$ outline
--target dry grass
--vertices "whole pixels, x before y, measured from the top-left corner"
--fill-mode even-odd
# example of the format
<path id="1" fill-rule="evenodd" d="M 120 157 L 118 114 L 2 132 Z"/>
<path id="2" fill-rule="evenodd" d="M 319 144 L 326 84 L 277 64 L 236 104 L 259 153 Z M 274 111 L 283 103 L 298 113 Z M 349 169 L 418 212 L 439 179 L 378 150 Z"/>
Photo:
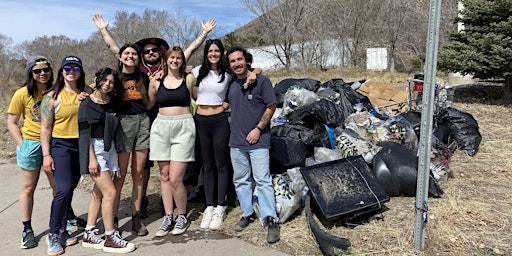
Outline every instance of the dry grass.
<path id="1" fill-rule="evenodd" d="M 429 198 L 429 220 L 426 230 L 425 248 L 421 251 L 415 250 L 413 242 L 414 208 L 415 201 L 413 197 L 394 197 L 385 205 L 388 209 L 383 214 L 383 220 L 371 220 L 365 224 L 348 226 L 340 225 L 328 230 L 332 234 L 348 238 L 353 246 L 346 252 L 339 251 L 340 254 L 365 255 L 512 255 L 512 131 L 508 128 L 512 120 L 512 110 L 510 106 L 497 105 L 490 102 L 476 103 L 472 100 L 460 99 L 453 107 L 472 114 L 478 122 L 483 139 L 479 151 L 473 158 L 458 150 L 451 159 L 451 176 L 447 182 L 441 185 L 445 193 L 441 198 Z M 235 232 L 232 228 L 241 215 L 240 207 L 230 209 L 224 226 L 220 231 L 240 238 L 260 246 L 270 246 L 291 255 L 322 255 L 308 229 L 303 209 L 281 226 L 281 241 L 273 245 L 267 245 L 265 238 L 265 233 L 259 225 L 251 225 L 243 232 Z M 365 79 L 374 79 L 405 88 L 405 81 L 413 76 L 405 74 L 392 74 L 381 72 L 366 72 L 345 70 L 342 77 L 340 70 L 329 70 L 304 73 L 289 74 L 267 73 L 274 83 L 288 77 L 300 78 L 305 77 L 313 78 L 323 82 L 332 78 L 343 77 L 346 82 Z M 5 126 L 5 119 L 0 119 L 0 126 L 4 143 L 0 144 L 0 157 L 14 159 L 14 146 Z M 152 173 L 149 193 L 158 194 L 158 172 L 156 168 Z M 0 98 L 1 114 L 5 116 L 8 103 L 11 95 L 4 92 Z M 202 205 L 189 204 L 189 208 L 195 212 L 194 217 L 198 218 L 198 211 L 202 211 Z M 151 201 L 154 211 L 159 210 L 157 200 Z M 123 199 L 130 196 L 129 188 L 124 190 Z"/>

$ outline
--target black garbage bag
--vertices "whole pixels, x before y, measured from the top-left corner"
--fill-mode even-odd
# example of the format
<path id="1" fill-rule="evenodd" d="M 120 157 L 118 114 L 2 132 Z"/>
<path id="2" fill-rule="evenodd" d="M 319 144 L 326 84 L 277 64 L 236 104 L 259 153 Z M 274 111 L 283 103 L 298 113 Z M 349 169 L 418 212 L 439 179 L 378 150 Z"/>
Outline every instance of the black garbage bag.
<path id="1" fill-rule="evenodd" d="M 284 96 L 288 89 L 292 86 L 297 86 L 311 91 L 314 92 L 318 89 L 320 85 L 320 81 L 308 78 L 303 78 L 299 79 L 295 78 L 286 78 L 288 79 L 284 79 L 275 85 L 274 89 L 276 97 L 276 105 L 277 107 L 281 107 L 283 106 L 283 102 Z"/>
<path id="2" fill-rule="evenodd" d="M 341 79 L 332 79 L 327 81 L 320 86 L 327 87 L 340 94 L 339 103 L 342 107 L 344 111 L 344 116 L 346 117 L 355 112 L 356 112 L 354 106 L 359 103 L 362 106 L 360 111 L 364 111 L 373 112 L 374 108 L 369 99 L 369 98 L 359 93 L 351 87 L 351 85 L 346 83 Z"/>
<path id="3" fill-rule="evenodd" d="M 421 119 L 421 112 L 415 111 L 409 111 L 401 113 L 398 115 L 402 117 L 410 123 L 418 138 L 420 137 Z"/>
<path id="4" fill-rule="evenodd" d="M 375 156 L 372 162 L 373 172 L 386 191 L 391 196 L 415 196 L 416 192 L 418 161 L 418 157 L 415 155 L 404 146 L 394 142 L 384 141 L 386 142 L 380 142 L 376 145 L 383 147 Z M 443 193 L 431 171 L 429 171 L 429 197 L 440 197 Z"/>
<path id="5" fill-rule="evenodd" d="M 302 108 L 294 110 L 288 117 L 288 121 L 293 124 L 298 123 L 318 123 L 324 125 L 329 125 L 335 127 L 341 126 L 343 122 L 348 115 L 345 115 L 345 111 L 342 106 L 338 105 L 331 101 L 325 99 L 321 99 L 314 103 Z"/>
<path id="6" fill-rule="evenodd" d="M 440 113 L 438 124 L 442 129 L 444 131 L 442 141 L 447 145 L 452 145 L 452 143 L 456 143 L 456 148 L 465 151 L 470 156 L 474 156 L 477 152 L 482 139 L 479 129 L 478 123 L 474 117 L 470 114 L 450 107 L 445 109 L 446 110 Z"/>
<path id="7" fill-rule="evenodd" d="M 295 139 L 283 137 L 271 137 L 270 162 L 270 172 L 273 174 L 280 174 L 288 169 L 296 167 L 300 167 L 305 166 L 305 162 L 308 154 L 308 149 L 302 141 Z"/>
<path id="8" fill-rule="evenodd" d="M 271 136 L 282 137 L 298 140 L 302 141 L 306 146 L 311 146 L 315 138 L 315 132 L 312 130 L 304 126 L 285 123 L 285 124 L 271 127 Z"/>

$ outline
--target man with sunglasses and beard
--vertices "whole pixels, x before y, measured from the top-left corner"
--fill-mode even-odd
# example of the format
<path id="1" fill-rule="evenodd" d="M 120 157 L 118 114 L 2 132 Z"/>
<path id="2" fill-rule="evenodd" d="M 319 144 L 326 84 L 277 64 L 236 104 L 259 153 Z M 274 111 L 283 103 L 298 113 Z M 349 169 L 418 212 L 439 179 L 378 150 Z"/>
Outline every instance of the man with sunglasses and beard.
<path id="1" fill-rule="evenodd" d="M 162 76 L 163 57 L 169 48 L 168 42 L 160 38 L 146 38 L 138 41 L 135 44 L 139 49 L 142 54 L 141 63 L 143 65 L 139 65 L 139 69 L 143 75 L 144 83 L 148 89 L 149 82 L 156 76 L 158 78 Z M 105 22 L 100 14 L 94 14 L 93 20 L 100 31 L 105 42 L 113 54 L 119 59 L 119 47 L 115 41 L 107 30 L 109 22 L 107 19 Z M 198 47 L 202 45 L 208 34 L 216 25 L 215 19 L 210 19 L 205 23 L 202 22 L 203 31 L 190 45 L 184 52 L 186 61 L 188 60 Z M 146 194 L 150 173 L 150 168 L 154 166 L 153 161 L 149 161 L 149 154 L 146 160 L 144 173 L 143 194 L 141 205 L 140 217 L 145 219 L 148 215 L 148 205 L 149 203 Z M 157 115 L 158 111 L 158 106 L 156 105 L 147 112 L 151 125 Z M 118 220 L 116 216 L 116 221 Z"/>

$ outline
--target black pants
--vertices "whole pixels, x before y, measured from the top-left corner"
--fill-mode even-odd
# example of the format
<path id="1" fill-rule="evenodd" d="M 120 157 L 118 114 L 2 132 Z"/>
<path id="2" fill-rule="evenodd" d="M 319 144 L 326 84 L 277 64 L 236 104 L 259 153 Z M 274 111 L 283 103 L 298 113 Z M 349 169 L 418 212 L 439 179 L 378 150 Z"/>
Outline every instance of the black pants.
<path id="1" fill-rule="evenodd" d="M 204 178 L 204 186 L 206 205 L 213 206 L 216 198 L 217 205 L 225 205 L 226 195 L 229 182 L 229 164 L 230 160 L 228 143 L 229 143 L 230 130 L 227 113 L 221 113 L 215 115 L 205 116 L 196 114 L 195 117 L 197 132 L 201 149 L 201 156 L 203 164 Z"/>

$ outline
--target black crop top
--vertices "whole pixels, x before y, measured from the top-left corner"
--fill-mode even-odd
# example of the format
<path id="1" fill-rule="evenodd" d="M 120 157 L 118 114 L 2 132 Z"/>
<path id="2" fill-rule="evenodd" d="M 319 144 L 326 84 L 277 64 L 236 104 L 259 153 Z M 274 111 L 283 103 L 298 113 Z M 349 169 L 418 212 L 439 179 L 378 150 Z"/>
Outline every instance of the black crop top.
<path id="1" fill-rule="evenodd" d="M 184 79 L 179 87 L 175 89 L 169 89 L 164 86 L 163 82 L 161 82 L 157 91 L 156 98 L 158 104 L 160 108 L 165 107 L 170 107 L 181 106 L 185 107 L 190 105 L 190 93 L 186 85 L 185 81 Z"/>

